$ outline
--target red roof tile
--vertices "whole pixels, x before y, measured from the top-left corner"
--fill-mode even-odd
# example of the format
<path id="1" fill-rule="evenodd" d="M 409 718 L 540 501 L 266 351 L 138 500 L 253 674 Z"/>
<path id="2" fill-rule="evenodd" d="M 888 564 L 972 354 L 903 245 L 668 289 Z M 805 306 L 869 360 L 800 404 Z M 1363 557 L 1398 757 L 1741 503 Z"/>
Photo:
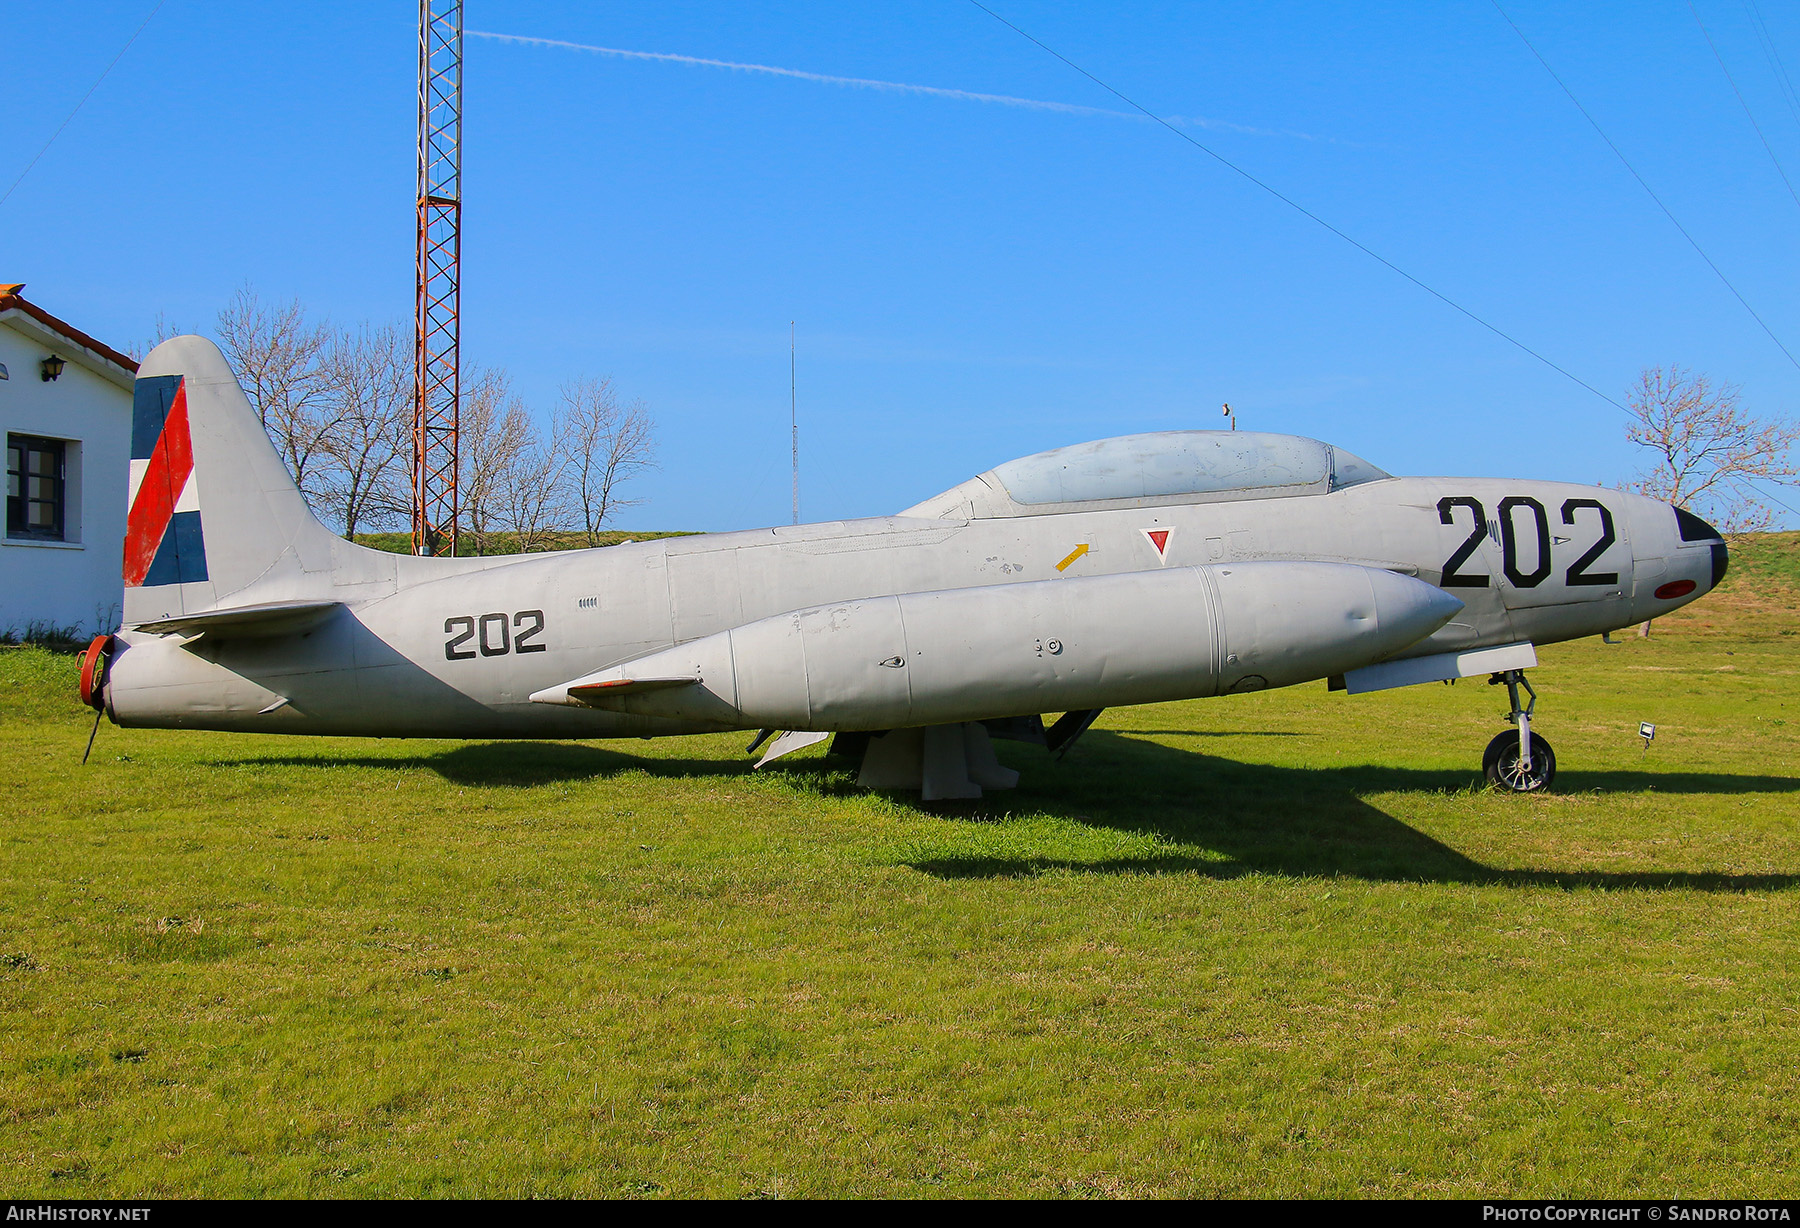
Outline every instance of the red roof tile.
<path id="1" fill-rule="evenodd" d="M 40 323 L 76 344 L 86 348 L 125 370 L 135 373 L 139 365 L 127 356 L 102 343 L 24 298 L 22 294 L 24 283 L 0 284 L 0 312 L 16 308 L 31 316 Z"/>

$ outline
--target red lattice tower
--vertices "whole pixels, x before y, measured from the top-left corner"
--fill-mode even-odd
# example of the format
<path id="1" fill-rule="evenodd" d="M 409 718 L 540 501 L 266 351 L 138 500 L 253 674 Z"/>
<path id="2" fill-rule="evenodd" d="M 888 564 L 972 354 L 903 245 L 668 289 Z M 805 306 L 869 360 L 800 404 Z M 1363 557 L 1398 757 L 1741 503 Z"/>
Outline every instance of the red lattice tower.
<path id="1" fill-rule="evenodd" d="M 463 6 L 461 0 L 420 0 L 415 393 L 412 538 L 414 554 L 455 555 L 459 514 L 459 438 L 460 180 L 461 162 Z"/>

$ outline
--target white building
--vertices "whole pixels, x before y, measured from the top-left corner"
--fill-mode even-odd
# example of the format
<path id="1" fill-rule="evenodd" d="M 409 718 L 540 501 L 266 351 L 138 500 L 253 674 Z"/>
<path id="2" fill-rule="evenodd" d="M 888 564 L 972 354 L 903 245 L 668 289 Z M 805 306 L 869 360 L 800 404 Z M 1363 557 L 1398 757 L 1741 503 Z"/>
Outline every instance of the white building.
<path id="1" fill-rule="evenodd" d="M 0 635 L 72 628 L 84 635 L 116 629 L 122 600 L 121 565 L 126 515 L 135 362 L 22 298 L 22 284 L 0 285 L 0 429 L 6 441 L 7 489 L 5 536 L 0 539 Z"/>

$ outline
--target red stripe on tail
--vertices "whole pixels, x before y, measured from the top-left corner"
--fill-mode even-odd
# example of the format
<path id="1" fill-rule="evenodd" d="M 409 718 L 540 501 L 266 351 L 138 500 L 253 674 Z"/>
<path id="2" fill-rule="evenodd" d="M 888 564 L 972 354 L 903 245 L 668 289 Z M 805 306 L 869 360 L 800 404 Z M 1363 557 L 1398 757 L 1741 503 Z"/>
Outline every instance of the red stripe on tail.
<path id="1" fill-rule="evenodd" d="M 141 586 L 171 523 L 175 505 L 192 473 L 193 461 L 184 381 L 178 389 L 149 461 L 147 469 L 129 512 L 124 550 L 124 582 L 127 587 Z"/>

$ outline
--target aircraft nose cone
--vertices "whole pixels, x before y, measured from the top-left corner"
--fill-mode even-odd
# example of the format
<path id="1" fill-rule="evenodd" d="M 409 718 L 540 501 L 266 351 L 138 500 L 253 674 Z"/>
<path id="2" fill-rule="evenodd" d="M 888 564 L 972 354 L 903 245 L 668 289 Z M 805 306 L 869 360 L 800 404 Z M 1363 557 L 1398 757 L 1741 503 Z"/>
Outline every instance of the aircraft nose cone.
<path id="1" fill-rule="evenodd" d="M 1372 581 L 1383 638 L 1404 646 L 1430 635 L 1464 609 L 1464 603 L 1446 591 L 1418 579 L 1392 572 L 1373 572 Z"/>
<path id="2" fill-rule="evenodd" d="M 1683 508 L 1670 504 L 1676 520 L 1681 542 L 1696 542 L 1722 539 L 1722 535 L 1707 522 Z"/>
<path id="3" fill-rule="evenodd" d="M 1680 540 L 1684 546 L 1690 543 L 1711 543 L 1711 574 L 1709 589 L 1717 587 L 1725 577 L 1729 566 L 1729 551 L 1722 535 L 1709 523 L 1681 507 L 1669 504 L 1675 517 Z"/>

